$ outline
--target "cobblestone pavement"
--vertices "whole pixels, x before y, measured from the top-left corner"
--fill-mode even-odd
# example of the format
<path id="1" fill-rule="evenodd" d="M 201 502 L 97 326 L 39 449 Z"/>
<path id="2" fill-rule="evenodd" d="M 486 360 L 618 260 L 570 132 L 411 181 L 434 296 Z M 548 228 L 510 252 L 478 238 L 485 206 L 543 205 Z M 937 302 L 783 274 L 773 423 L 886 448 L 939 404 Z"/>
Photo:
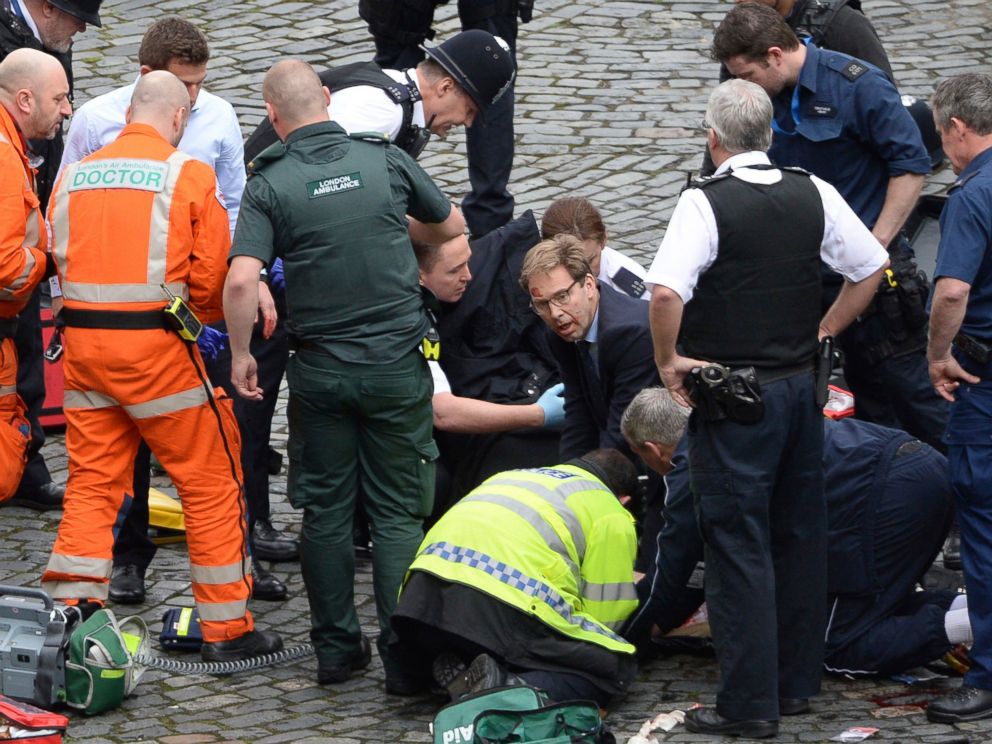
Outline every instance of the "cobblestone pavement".
<path id="1" fill-rule="evenodd" d="M 714 26 L 730 6 L 729 2 L 597 2 L 590 0 L 538 0 L 532 23 L 522 27 L 519 45 L 520 75 L 517 90 L 517 147 L 512 187 L 519 208 L 540 211 L 555 197 L 568 194 L 588 195 L 604 212 L 612 245 L 648 263 L 661 237 L 686 171 L 698 165 L 702 143 L 699 122 L 717 69 L 704 53 Z M 227 679 L 148 672 L 137 692 L 120 710 L 93 718 L 73 717 L 70 736 L 86 742 L 158 741 L 172 744 L 221 741 L 272 742 L 322 741 L 355 742 L 429 741 L 427 727 L 439 700 L 387 698 L 377 657 L 369 670 L 334 688 L 317 687 L 313 658 Z M 136 52 L 146 24 L 166 12 L 180 13 L 204 26 L 214 51 L 208 88 L 234 103 L 247 132 L 262 116 L 259 91 L 262 74 L 278 55 L 297 55 L 318 64 L 345 63 L 370 58 L 372 46 L 352 0 L 243 1 L 105 0 L 103 30 L 89 29 L 76 46 L 77 103 L 131 80 L 136 73 Z M 904 93 L 927 97 L 939 76 L 989 67 L 985 32 L 992 22 L 992 11 L 983 0 L 940 3 L 921 0 L 864 0 L 864 6 L 885 40 Z M 783 721 L 779 741 L 821 742 L 855 725 L 879 727 L 875 739 L 908 742 L 992 741 L 992 724 L 931 725 L 914 705 L 948 681 L 913 688 L 891 681 L 857 681 L 828 678 L 811 714 Z M 624 739 L 657 712 L 713 700 L 718 673 L 712 659 L 676 657 L 647 665 L 627 701 L 608 720 Z M 59 516 L 9 507 L 0 513 L 0 582 L 35 586 L 50 550 Z M 164 608 L 192 603 L 185 552 L 182 545 L 162 548 L 151 568 L 148 603 L 136 608 L 157 634 Z M 283 603 L 251 602 L 260 626 L 279 628 L 289 646 L 307 640 L 307 602 L 296 564 L 277 564 L 272 570 L 291 587 L 291 598 Z M 463 136 L 431 144 L 422 162 L 456 200 L 467 191 Z M 368 563 L 360 563 L 355 592 L 366 633 L 375 631 Z M 274 521 L 286 530 L 298 531 L 299 516 L 285 502 L 285 476 L 273 484 Z M 55 478 L 64 482 L 68 471 L 62 437 L 54 436 L 44 450 Z M 440 39 L 457 29 L 453 6 L 438 10 Z M 287 435 L 283 404 L 276 421 L 276 442 L 282 449 Z M 947 168 L 929 181 L 928 189 L 939 189 L 953 178 Z M 677 728 L 668 741 L 703 741 Z"/>

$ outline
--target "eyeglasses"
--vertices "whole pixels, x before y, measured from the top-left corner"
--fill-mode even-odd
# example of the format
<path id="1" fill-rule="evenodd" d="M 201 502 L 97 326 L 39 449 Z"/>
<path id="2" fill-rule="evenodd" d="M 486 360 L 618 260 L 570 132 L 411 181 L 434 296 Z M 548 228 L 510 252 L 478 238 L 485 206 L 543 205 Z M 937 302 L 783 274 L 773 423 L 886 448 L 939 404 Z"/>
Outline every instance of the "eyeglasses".
<path id="1" fill-rule="evenodd" d="M 558 291 L 547 300 L 533 300 L 530 304 L 531 309 L 538 315 L 543 315 L 548 313 L 552 305 L 556 307 L 561 308 L 568 304 L 571 298 L 571 290 L 578 284 L 584 281 L 586 275 L 575 280 L 565 289 Z"/>
<path id="2" fill-rule="evenodd" d="M 708 122 L 706 118 L 704 118 L 700 121 L 700 125 L 703 130 L 708 130 L 712 128 L 711 124 Z"/>

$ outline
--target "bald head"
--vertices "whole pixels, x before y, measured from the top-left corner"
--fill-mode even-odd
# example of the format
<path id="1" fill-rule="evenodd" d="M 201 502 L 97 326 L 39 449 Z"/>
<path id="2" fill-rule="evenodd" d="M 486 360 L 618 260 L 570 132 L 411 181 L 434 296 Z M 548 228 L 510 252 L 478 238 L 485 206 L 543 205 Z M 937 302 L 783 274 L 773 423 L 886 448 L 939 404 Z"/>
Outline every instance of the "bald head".
<path id="1" fill-rule="evenodd" d="M 61 63 L 54 57 L 38 50 L 23 48 L 11 52 L 0 64 L 0 102 L 12 117 L 27 139 L 52 139 L 61 127 L 62 120 L 71 113 L 68 81 Z"/>
<path id="2" fill-rule="evenodd" d="M 185 84 L 170 72 L 160 70 L 150 72 L 140 77 L 134 89 L 128 114 L 128 123 L 143 123 L 153 127 L 176 147 L 181 139 L 190 108 L 190 98 Z"/>
<path id="3" fill-rule="evenodd" d="M 269 116 L 278 135 L 283 139 L 291 132 L 300 127 L 310 124 L 328 120 L 327 108 L 329 98 L 318 76 L 310 65 L 300 60 L 288 59 L 276 63 L 267 73 L 263 81 L 263 96 Z"/>

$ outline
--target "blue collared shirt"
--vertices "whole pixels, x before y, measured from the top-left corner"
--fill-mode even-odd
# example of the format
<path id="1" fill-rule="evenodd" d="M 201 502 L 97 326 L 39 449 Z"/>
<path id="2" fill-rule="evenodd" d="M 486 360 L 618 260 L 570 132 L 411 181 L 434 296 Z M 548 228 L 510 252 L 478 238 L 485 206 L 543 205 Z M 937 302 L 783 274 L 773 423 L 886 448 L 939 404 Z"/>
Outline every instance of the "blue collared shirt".
<path id="1" fill-rule="evenodd" d="M 963 332 L 987 340 L 992 339 L 992 147 L 982 152 L 968 164 L 950 190 L 948 199 L 940 218 L 941 235 L 934 278 L 948 277 L 957 279 L 971 285 L 965 316 L 961 328 Z"/>
<path id="2" fill-rule="evenodd" d="M 806 47 L 806 58 L 795 89 L 786 89 L 773 98 L 775 135 L 768 153 L 773 163 L 784 166 L 800 166 L 832 184 L 869 228 L 873 227 L 883 206 L 889 179 L 906 173 L 927 174 L 930 170 L 930 161 L 917 126 L 902 102 L 898 91 L 878 68 L 839 52 L 821 50 L 809 42 Z"/>

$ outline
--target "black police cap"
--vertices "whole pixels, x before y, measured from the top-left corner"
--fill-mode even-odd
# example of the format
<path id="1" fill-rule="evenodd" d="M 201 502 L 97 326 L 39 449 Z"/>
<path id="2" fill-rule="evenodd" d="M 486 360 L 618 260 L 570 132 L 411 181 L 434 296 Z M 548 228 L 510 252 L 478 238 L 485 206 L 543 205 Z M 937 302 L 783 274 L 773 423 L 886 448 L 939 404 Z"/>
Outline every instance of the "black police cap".
<path id="1" fill-rule="evenodd" d="M 515 67 L 509 48 L 504 41 L 483 30 L 467 30 L 456 35 L 436 46 L 421 46 L 426 54 L 443 68 L 465 91 L 474 100 L 482 116 L 508 90 L 515 77 Z"/>
<path id="2" fill-rule="evenodd" d="M 102 23 L 98 13 L 102 0 L 47 0 L 53 6 L 87 23 L 98 27 L 102 27 Z"/>

